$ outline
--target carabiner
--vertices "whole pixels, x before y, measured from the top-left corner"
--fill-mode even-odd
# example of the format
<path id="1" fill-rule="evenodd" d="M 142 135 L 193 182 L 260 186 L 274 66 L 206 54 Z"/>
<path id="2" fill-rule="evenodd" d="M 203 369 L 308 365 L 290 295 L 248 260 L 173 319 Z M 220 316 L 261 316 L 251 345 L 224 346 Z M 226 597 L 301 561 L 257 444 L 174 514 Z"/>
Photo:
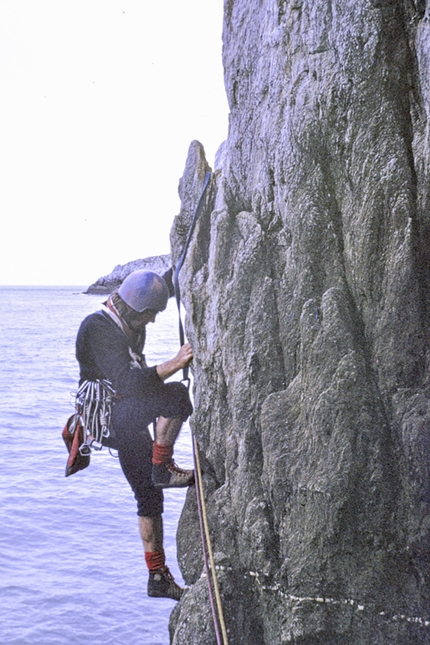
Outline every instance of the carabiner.
<path id="1" fill-rule="evenodd" d="M 84 443 L 79 447 L 79 451 L 82 456 L 88 456 L 91 454 L 91 450 L 90 446 L 86 443 Z"/>
<path id="2" fill-rule="evenodd" d="M 182 379 L 181 382 L 185 384 L 187 388 L 188 391 L 190 388 L 191 379 L 187 376 Z"/>

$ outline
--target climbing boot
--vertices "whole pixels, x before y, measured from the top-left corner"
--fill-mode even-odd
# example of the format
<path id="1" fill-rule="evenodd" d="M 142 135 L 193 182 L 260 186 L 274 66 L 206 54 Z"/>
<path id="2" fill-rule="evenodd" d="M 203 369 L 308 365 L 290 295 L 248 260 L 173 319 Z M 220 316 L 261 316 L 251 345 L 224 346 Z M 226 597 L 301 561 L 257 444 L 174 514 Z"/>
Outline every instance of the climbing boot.
<path id="1" fill-rule="evenodd" d="M 184 470 L 180 468 L 172 461 L 165 464 L 159 465 L 153 465 L 152 474 L 152 480 L 153 484 L 156 488 L 185 487 L 189 486 L 195 483 L 194 474 L 194 470 Z"/>
<path id="2" fill-rule="evenodd" d="M 147 590 L 148 596 L 153 597 L 168 598 L 179 601 L 185 590 L 177 585 L 167 566 L 164 566 L 149 573 L 148 587 Z"/>

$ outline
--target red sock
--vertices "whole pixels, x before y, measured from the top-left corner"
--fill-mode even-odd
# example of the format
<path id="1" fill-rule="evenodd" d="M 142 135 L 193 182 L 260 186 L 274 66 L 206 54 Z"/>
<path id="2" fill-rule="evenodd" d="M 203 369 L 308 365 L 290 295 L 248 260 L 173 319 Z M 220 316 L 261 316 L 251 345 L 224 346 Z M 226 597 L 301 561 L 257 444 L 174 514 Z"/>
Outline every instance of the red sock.
<path id="1" fill-rule="evenodd" d="M 167 445 L 161 445 L 155 442 L 154 442 L 153 446 L 153 450 L 152 463 L 156 465 L 162 465 L 168 463 L 172 460 L 173 452 L 173 446 Z"/>
<path id="2" fill-rule="evenodd" d="M 147 567 L 150 572 L 154 571 L 163 567 L 165 563 L 165 557 L 164 550 L 160 550 L 162 551 L 145 552 L 145 559 Z"/>

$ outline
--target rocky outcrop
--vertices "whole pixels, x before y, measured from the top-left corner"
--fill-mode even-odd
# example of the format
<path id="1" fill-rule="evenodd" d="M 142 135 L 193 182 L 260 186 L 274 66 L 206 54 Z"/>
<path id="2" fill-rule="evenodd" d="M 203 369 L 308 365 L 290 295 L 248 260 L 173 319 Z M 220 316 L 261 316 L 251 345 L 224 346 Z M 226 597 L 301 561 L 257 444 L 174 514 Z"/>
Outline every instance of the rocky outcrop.
<path id="1" fill-rule="evenodd" d="M 125 278 L 133 271 L 143 269 L 153 271 L 162 275 L 170 268 L 171 264 L 170 254 L 158 256 L 153 256 L 143 259 L 132 261 L 124 265 L 117 265 L 110 274 L 102 277 L 90 286 L 85 293 L 90 294 L 110 294 L 114 289 L 118 288 Z"/>
<path id="2" fill-rule="evenodd" d="M 430 641 L 430 478 L 429 287 L 429 176 L 430 47 L 429 6 L 423 2 L 360 0 L 309 1 L 228 0 L 225 4 L 223 57 L 230 112 L 229 134 L 180 277 L 187 318 L 187 334 L 194 348 L 195 404 L 192 425 L 202 451 L 208 517 L 230 645 L 428 645 Z M 178 558 L 189 589 L 171 617 L 171 642 L 175 645 L 215 643 L 198 536 L 195 491 L 189 491 L 178 533 Z M 179 256 L 207 165 L 201 145 L 192 143 L 181 183 L 182 208 L 172 231 L 173 259 Z"/>

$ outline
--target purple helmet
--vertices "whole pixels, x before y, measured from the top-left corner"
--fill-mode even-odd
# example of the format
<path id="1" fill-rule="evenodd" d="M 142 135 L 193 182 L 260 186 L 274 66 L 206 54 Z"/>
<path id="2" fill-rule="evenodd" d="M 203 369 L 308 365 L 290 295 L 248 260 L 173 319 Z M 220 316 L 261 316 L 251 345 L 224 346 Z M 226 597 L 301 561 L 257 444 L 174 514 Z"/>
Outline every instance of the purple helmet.
<path id="1" fill-rule="evenodd" d="M 138 270 L 129 274 L 118 289 L 118 294 L 125 303 L 135 311 L 140 313 L 147 309 L 162 311 L 166 308 L 169 296 L 169 291 L 166 283 L 164 279 L 156 273 L 148 270 Z"/>

